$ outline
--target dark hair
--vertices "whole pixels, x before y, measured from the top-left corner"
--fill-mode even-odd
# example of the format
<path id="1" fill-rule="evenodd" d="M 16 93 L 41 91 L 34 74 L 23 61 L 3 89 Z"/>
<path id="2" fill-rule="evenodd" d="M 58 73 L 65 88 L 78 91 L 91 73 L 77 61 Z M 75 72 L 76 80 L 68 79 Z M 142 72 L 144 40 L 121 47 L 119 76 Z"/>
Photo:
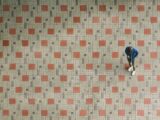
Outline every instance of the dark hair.
<path id="1" fill-rule="evenodd" d="M 126 53 L 128 54 L 132 53 L 131 52 L 132 47 L 130 46 L 129 45 L 126 49 Z"/>

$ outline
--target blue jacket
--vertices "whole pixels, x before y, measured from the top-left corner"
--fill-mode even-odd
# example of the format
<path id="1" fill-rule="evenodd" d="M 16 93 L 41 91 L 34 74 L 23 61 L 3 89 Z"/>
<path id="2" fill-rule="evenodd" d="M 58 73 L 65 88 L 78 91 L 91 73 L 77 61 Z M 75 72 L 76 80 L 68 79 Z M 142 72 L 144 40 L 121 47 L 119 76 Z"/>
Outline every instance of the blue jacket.
<path id="1" fill-rule="evenodd" d="M 135 58 L 138 54 L 138 50 L 135 48 L 131 48 L 131 53 L 128 53 L 127 49 L 126 48 L 125 52 L 127 55 L 127 57 L 128 55 L 131 60 L 133 62 Z"/>

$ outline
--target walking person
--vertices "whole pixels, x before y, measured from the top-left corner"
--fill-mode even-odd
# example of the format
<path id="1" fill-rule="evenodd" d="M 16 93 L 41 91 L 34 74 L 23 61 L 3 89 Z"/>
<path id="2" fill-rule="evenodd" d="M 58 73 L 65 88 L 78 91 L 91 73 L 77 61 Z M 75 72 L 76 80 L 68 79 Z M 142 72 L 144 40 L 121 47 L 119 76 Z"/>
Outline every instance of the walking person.
<path id="1" fill-rule="evenodd" d="M 138 50 L 137 49 L 132 47 L 133 46 L 127 46 L 125 50 L 126 56 L 127 54 L 127 59 L 129 63 L 129 67 L 128 71 L 131 72 L 132 75 L 135 75 L 136 71 L 135 73 L 135 66 L 134 62 L 135 64 L 135 59 L 138 55 Z"/>

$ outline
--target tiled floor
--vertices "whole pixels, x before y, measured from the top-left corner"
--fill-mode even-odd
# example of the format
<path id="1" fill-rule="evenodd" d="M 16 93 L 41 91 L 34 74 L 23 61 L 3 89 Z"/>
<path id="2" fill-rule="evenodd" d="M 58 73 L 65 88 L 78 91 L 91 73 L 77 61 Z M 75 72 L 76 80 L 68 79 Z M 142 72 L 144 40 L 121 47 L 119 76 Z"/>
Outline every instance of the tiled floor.
<path id="1" fill-rule="evenodd" d="M 0 0 L 0 120 L 159 120 L 160 118 L 160 0 L 69 0 Z M 136 75 L 132 76 L 127 70 L 127 62 L 124 50 L 127 45 L 131 45 L 135 47 L 139 50 L 139 55 L 136 61 Z"/>

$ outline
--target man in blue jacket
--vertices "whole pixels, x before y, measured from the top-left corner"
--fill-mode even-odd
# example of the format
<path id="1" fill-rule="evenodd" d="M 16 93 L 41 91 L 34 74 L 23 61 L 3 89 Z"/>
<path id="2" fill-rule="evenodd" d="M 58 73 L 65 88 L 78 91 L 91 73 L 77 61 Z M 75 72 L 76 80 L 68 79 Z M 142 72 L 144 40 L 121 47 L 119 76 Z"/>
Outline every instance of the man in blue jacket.
<path id="1" fill-rule="evenodd" d="M 127 61 L 128 59 L 129 65 L 130 66 L 128 70 L 128 71 L 133 72 L 130 74 L 135 75 L 135 67 L 134 63 L 135 59 L 138 55 L 138 50 L 137 49 L 130 46 L 128 46 L 127 48 L 126 46 L 125 52 L 127 56 Z"/>

